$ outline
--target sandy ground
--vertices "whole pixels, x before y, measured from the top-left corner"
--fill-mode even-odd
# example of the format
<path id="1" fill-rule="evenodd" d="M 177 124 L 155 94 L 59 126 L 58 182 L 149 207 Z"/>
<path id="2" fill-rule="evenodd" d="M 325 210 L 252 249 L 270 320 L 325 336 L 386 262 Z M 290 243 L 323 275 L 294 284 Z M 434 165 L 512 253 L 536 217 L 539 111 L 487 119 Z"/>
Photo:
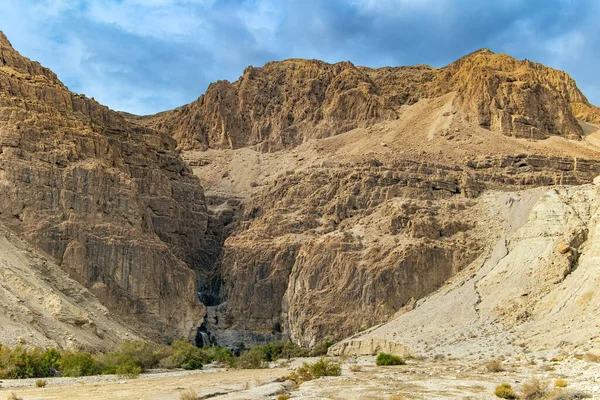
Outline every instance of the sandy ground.
<path id="1" fill-rule="evenodd" d="M 376 367 L 374 357 L 343 358 L 342 376 L 323 378 L 305 383 L 296 388 L 275 381 L 287 374 L 304 360 L 297 360 L 288 367 L 257 370 L 230 370 L 208 369 L 204 371 L 148 374 L 129 380 L 112 376 L 71 379 L 49 379 L 47 388 L 33 388 L 34 380 L 4 381 L 5 388 L 0 390 L 0 399 L 6 398 L 13 392 L 24 400 L 59 399 L 87 399 L 91 400 L 126 399 L 179 399 L 182 393 L 191 389 L 202 399 L 276 399 L 279 393 L 289 393 L 292 399 L 342 399 L 346 400 L 363 399 L 494 399 L 494 387 L 505 382 L 511 384 L 516 393 L 520 393 L 524 384 L 536 378 L 545 384 L 549 391 L 555 390 L 554 385 L 557 379 L 564 379 L 568 385 L 565 391 L 584 392 L 595 398 L 600 398 L 600 364 L 574 358 L 549 360 L 542 358 L 521 356 L 504 360 L 502 364 L 504 371 L 493 373 L 486 369 L 487 360 L 434 359 L 422 360 L 409 360 L 406 366 Z M 15 385 L 29 385 L 29 387 L 11 388 Z"/>

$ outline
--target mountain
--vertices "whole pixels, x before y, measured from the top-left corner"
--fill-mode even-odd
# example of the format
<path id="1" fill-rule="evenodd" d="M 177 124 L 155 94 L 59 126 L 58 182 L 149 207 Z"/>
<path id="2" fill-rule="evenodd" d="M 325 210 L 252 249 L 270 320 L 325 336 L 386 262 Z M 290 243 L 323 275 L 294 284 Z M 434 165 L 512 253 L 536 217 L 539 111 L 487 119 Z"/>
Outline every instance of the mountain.
<path id="1" fill-rule="evenodd" d="M 510 237 L 503 216 L 513 200 L 506 194 L 588 184 L 600 173 L 597 119 L 598 109 L 589 103 L 568 74 L 526 60 L 522 61 L 484 49 L 466 56 L 442 69 L 422 66 L 369 69 L 346 62 L 332 65 L 319 61 L 297 59 L 268 63 L 263 68 L 248 67 L 237 82 L 215 82 L 197 101 L 175 110 L 146 117 L 129 117 L 132 121 L 173 135 L 190 166 L 205 186 L 209 212 L 223 222 L 226 237 L 212 284 L 206 285 L 212 300 L 207 308 L 206 326 L 217 343 L 235 347 L 287 337 L 307 347 L 326 341 L 337 341 L 401 314 L 467 271 L 475 271 L 500 237 Z M 356 345 L 372 352 L 367 336 Z M 398 335 L 396 325 L 389 334 Z"/>
<path id="2" fill-rule="evenodd" d="M 309 139 L 328 137 L 360 127 L 367 127 L 379 122 L 401 118 L 402 107 L 412 105 L 423 99 L 431 99 L 454 92 L 453 109 L 462 111 L 472 121 L 481 126 L 513 137 L 544 138 L 552 134 L 579 138 L 584 134 L 572 111 L 576 109 L 578 118 L 588 121 L 597 121 L 600 114 L 578 89 L 573 79 L 565 73 L 528 61 L 519 61 L 511 57 L 484 49 L 469 55 L 441 69 L 424 66 L 373 69 L 355 66 L 348 61 L 332 65 L 320 61 L 295 59 L 269 63 L 261 68 L 248 67 L 236 82 L 220 81 L 209 86 L 208 91 L 196 101 L 178 109 L 141 119 L 144 124 L 171 133 L 183 149 L 234 149 L 251 146 L 264 151 L 272 151 L 291 148 Z"/>
<path id="3" fill-rule="evenodd" d="M 176 142 L 168 136 L 130 123 L 119 114 L 82 95 L 71 93 L 51 71 L 17 53 L 4 35 L 0 35 L 0 194 L 0 224 L 25 239 L 38 250 L 47 254 L 50 260 L 91 293 L 114 314 L 143 337 L 160 340 L 194 336 L 203 321 L 204 309 L 197 297 L 196 272 L 208 268 L 214 249 L 203 190 L 199 182 L 175 151 Z M 86 306 L 72 299 L 80 307 Z"/>
<path id="4" fill-rule="evenodd" d="M 371 353 L 376 350 L 469 353 L 467 341 L 452 341 L 455 336 L 481 338 L 481 353 L 487 338 L 496 337 L 506 349 L 528 348 L 550 346 L 552 336 L 581 347 L 592 328 L 585 315 L 594 316 L 593 271 L 597 188 L 591 184 L 600 173 L 600 114 L 566 73 L 482 49 L 440 69 L 426 66 L 369 68 L 296 59 L 269 63 L 260 68 L 248 67 L 238 81 L 213 83 L 197 101 L 172 111 L 142 117 L 113 111 L 84 96 L 71 93 L 50 70 L 17 54 L 3 34 L 0 38 L 0 270 L 4 278 L 0 293 L 0 331 L 6 343 L 29 341 L 64 347 L 104 348 L 131 337 L 166 342 L 181 337 L 240 349 L 264 341 L 288 339 L 305 346 L 340 340 L 333 353 Z M 572 336 L 565 326 L 583 326 Z"/>

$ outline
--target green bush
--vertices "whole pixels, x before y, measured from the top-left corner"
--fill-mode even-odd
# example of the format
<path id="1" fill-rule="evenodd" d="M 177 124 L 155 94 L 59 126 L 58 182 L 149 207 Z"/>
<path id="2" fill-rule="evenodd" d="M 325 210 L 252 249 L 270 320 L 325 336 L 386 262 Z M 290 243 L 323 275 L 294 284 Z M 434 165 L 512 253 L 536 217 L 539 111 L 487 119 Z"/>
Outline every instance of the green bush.
<path id="1" fill-rule="evenodd" d="M 169 348 L 169 355 L 159 361 L 161 367 L 170 369 L 175 368 L 181 368 L 190 370 L 195 369 L 202 369 L 203 363 L 208 361 L 208 357 L 204 351 L 187 341 L 175 341 Z"/>
<path id="2" fill-rule="evenodd" d="M 326 376 L 341 376 L 341 364 L 324 358 L 321 358 L 320 360 L 314 363 L 303 363 L 303 365 L 294 371 L 291 375 L 285 378 L 295 381 L 297 384 Z"/>
<path id="3" fill-rule="evenodd" d="M 118 376 L 129 378 L 135 378 L 139 376 L 142 372 L 142 368 L 138 365 L 132 360 L 127 360 L 122 363 L 118 365 L 115 371 Z"/>
<path id="4" fill-rule="evenodd" d="M 0 379 L 40 378 L 54 376 L 58 374 L 60 355 L 56 349 L 50 349 L 43 352 L 38 349 L 28 350 L 20 346 L 11 349 L 4 347 L 0 347 Z"/>
<path id="5" fill-rule="evenodd" d="M 309 356 L 309 351 L 300 347 L 295 344 L 291 342 L 273 342 L 275 343 L 270 343 L 263 346 L 257 346 L 253 348 L 258 349 L 264 353 L 266 361 L 275 361 L 281 358 L 301 357 L 305 357 Z"/>
<path id="6" fill-rule="evenodd" d="M 83 353 L 65 353 L 62 358 L 60 364 L 62 375 L 66 377 L 76 377 L 96 375 L 102 373 L 102 367 L 91 355 Z"/>
<path id="7" fill-rule="evenodd" d="M 407 363 L 401 358 L 390 354 L 384 353 L 379 353 L 376 360 L 376 365 L 381 366 L 387 366 L 404 365 Z"/>
<path id="8" fill-rule="evenodd" d="M 213 346 L 206 349 L 202 349 L 206 356 L 207 362 L 216 362 L 230 366 L 234 366 L 235 362 L 234 356 L 230 350 L 226 348 L 215 346 Z"/>
<path id="9" fill-rule="evenodd" d="M 237 368 L 244 369 L 259 369 L 268 367 L 267 359 L 263 350 L 260 347 L 256 347 L 241 353 L 239 357 L 237 358 L 236 363 Z"/>

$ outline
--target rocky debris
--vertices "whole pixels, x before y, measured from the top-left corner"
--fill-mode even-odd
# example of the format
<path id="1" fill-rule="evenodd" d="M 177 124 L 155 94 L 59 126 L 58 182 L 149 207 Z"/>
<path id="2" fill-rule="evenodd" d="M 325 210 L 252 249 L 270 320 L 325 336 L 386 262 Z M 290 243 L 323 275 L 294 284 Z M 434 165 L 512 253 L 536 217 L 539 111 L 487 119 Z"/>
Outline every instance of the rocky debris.
<path id="1" fill-rule="evenodd" d="M 74 279 L 87 288 L 111 310 L 153 338 L 171 338 L 192 337 L 202 322 L 203 307 L 197 298 L 195 270 L 202 271 L 209 268 L 217 252 L 202 190 L 199 182 L 175 151 L 175 141 L 170 137 L 130 123 L 120 115 L 84 96 L 71 93 L 51 71 L 19 55 L 2 35 L 0 45 L 0 220 L 31 243 L 48 254 Z"/>
<path id="2" fill-rule="evenodd" d="M 579 138 L 584 134 L 576 118 L 591 122 L 600 122 L 600 111 L 588 102 L 568 74 L 526 60 L 522 61 L 484 49 L 473 53 L 441 69 L 423 66 L 369 69 L 344 62 L 331 65 L 320 61 L 295 59 L 268 63 L 262 68 L 248 67 L 236 82 L 220 81 L 211 85 L 197 101 L 177 109 L 148 117 L 128 116 L 139 123 L 173 134 L 181 149 L 234 149 L 251 146 L 262 151 L 274 151 L 294 147 L 312 138 L 325 138 L 360 127 L 370 126 L 381 121 L 402 118 L 402 107 L 451 93 L 457 94 L 450 110 L 443 113 L 445 117 L 458 115 L 485 128 L 518 138 L 544 139 L 552 135 Z"/>

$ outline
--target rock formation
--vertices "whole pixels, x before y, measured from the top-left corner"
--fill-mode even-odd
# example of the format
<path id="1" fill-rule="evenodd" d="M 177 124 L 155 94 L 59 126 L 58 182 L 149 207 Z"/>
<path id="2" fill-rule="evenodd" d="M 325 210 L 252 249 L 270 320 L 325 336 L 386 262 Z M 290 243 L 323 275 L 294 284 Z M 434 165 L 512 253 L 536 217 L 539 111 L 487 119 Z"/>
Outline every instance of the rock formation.
<path id="1" fill-rule="evenodd" d="M 19 55 L 12 47 L 4 35 L 0 35 L 0 194 L 0 221 L 29 242 L 50 255 L 70 276 L 90 290 L 104 304 L 149 337 L 166 339 L 193 336 L 202 322 L 204 310 L 196 295 L 196 277 L 193 270 L 207 269 L 214 252 L 203 191 L 199 183 L 175 151 L 175 141 L 166 135 L 129 123 L 120 115 L 84 96 L 71 93 L 50 70 Z"/>
<path id="2" fill-rule="evenodd" d="M 171 133 L 182 149 L 237 148 L 252 146 L 262 151 L 272 151 L 294 147 L 308 139 L 329 137 L 359 127 L 369 126 L 381 121 L 401 118 L 401 106 L 414 104 L 422 99 L 438 97 L 450 93 L 456 93 L 454 108 L 481 126 L 513 137 L 541 139 L 553 134 L 576 138 L 584 135 L 572 111 L 576 112 L 577 118 L 591 122 L 598 121 L 599 110 L 590 104 L 577 87 L 574 80 L 565 73 L 526 60 L 522 61 L 484 49 L 469 55 L 441 69 L 424 66 L 370 69 L 344 62 L 332 65 L 320 61 L 295 59 L 269 63 L 262 68 L 248 67 L 236 82 L 221 81 L 210 85 L 206 93 L 194 102 L 175 110 L 140 119 L 141 123 Z"/>
<path id="3" fill-rule="evenodd" d="M 479 259 L 435 293 L 418 302 L 407 312 L 385 324 L 341 342 L 330 351 L 335 354 L 370 354 L 385 349 L 397 354 L 416 353 L 423 355 L 450 354 L 455 357 L 492 357 L 502 354 L 508 356 L 526 353 L 544 353 L 550 357 L 559 357 L 568 354 L 581 354 L 587 351 L 597 352 L 600 347 L 597 329 L 598 309 L 597 283 L 600 278 L 597 269 L 598 244 L 599 190 L 597 186 L 587 185 L 580 187 L 537 189 L 516 193 L 488 193 L 489 203 L 488 213 L 503 216 L 494 225 L 494 239 Z"/>

